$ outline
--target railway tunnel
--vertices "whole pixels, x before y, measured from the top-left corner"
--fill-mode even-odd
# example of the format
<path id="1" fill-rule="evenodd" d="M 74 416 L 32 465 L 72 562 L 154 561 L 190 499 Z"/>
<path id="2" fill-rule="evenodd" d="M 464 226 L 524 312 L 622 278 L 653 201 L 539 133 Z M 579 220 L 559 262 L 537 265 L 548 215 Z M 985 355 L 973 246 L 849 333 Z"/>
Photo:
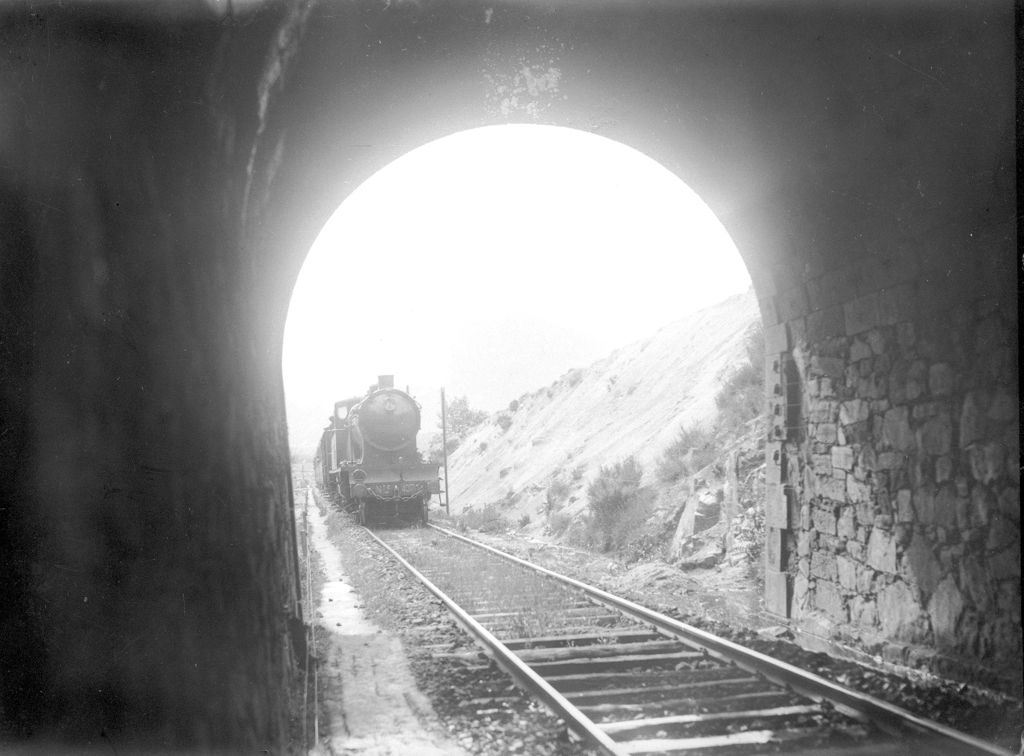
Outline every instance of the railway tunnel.
<path id="1" fill-rule="evenodd" d="M 383 165 L 430 140 L 476 125 L 523 122 L 571 126 L 622 141 L 661 162 L 700 194 L 729 230 L 750 270 L 766 331 L 771 424 L 768 454 L 766 606 L 802 628 L 858 627 L 882 637 L 894 662 L 928 656 L 946 671 L 976 666 L 1019 680 L 1021 657 L 1013 12 L 1007 4 L 644 3 L 392 2 L 20 4 L 4 9 L 0 98 L 0 382 L 0 638 L 2 734 L 7 738 L 235 750 L 280 746 L 288 737 L 289 680 L 302 651 L 281 367 L 283 329 L 292 285 L 316 232 L 346 194 Z M 325 349 L 344 335 L 326 326 Z"/>

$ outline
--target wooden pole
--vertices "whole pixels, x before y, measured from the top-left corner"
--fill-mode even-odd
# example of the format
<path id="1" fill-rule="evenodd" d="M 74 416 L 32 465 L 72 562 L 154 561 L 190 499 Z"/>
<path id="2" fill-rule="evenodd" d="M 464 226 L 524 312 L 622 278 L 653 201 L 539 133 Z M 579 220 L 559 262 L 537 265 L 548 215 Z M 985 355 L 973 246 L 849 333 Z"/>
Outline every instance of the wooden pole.
<path id="1" fill-rule="evenodd" d="M 442 386 L 441 391 L 442 419 L 442 437 L 444 470 L 444 490 L 446 515 L 449 514 L 448 480 L 447 442 L 446 429 L 446 407 L 445 390 Z"/>

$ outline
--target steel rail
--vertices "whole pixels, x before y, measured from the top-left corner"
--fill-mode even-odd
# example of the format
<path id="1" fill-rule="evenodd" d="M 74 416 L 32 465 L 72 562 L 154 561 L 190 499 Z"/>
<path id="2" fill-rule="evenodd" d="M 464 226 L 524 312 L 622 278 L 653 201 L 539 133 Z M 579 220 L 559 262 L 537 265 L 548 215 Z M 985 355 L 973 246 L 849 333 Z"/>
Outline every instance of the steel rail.
<path id="1" fill-rule="evenodd" d="M 994 756 L 1017 756 L 1010 751 L 942 724 L 918 716 L 905 709 L 867 694 L 852 690 L 817 675 L 682 622 L 572 578 L 558 573 L 431 523 L 431 528 L 578 589 L 597 601 L 660 631 L 707 650 L 709 654 L 815 700 L 829 702 L 842 712 L 857 719 L 870 721 L 892 735 L 907 736 L 908 730 L 919 735 L 927 735 L 953 742 L 929 742 L 929 746 L 939 750 L 931 751 L 958 756 L 967 753 L 990 754 Z M 944 745 L 953 750 L 942 751 Z"/>
<path id="2" fill-rule="evenodd" d="M 622 750 L 613 739 L 525 663 L 492 634 L 388 544 L 366 527 L 367 532 L 432 593 L 441 600 L 456 619 L 495 662 L 529 693 L 540 699 L 555 715 L 564 720 L 570 729 L 582 740 L 610 756 L 626 756 L 627 752 Z"/>

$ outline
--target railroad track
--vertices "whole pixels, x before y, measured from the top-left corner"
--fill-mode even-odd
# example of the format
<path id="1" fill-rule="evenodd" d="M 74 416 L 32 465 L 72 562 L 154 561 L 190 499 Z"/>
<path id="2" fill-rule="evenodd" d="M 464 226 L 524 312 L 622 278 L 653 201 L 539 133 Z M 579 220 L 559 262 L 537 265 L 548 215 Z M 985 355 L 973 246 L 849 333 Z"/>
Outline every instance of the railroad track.
<path id="1" fill-rule="evenodd" d="M 540 699 L 583 741 L 607 754 L 715 754 L 787 753 L 888 756 L 915 754 L 996 754 L 1012 756 L 1008 751 L 771 658 L 608 593 L 435 526 L 426 529 L 370 531 L 371 535 L 438 596 L 479 645 L 526 690 Z"/>

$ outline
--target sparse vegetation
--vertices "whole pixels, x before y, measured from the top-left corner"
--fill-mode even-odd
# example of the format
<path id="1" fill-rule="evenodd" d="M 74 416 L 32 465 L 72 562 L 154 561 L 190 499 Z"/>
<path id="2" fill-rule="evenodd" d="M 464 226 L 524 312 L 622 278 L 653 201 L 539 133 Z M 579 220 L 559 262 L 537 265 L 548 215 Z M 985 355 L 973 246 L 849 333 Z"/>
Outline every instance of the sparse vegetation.
<path id="1" fill-rule="evenodd" d="M 649 514 L 655 497 L 654 492 L 641 486 L 642 468 L 633 456 L 607 467 L 602 466 L 597 476 L 587 489 L 590 518 L 586 535 L 590 545 L 604 551 L 622 547 L 637 533 Z"/>
<path id="2" fill-rule="evenodd" d="M 702 469 L 713 461 L 719 452 L 715 433 L 706 429 L 699 425 L 681 428 L 678 436 L 665 450 L 658 462 L 656 472 L 659 480 L 670 483 L 693 474 Z"/>
<path id="3" fill-rule="evenodd" d="M 747 331 L 745 345 L 748 360 L 731 374 L 724 382 L 715 399 L 718 413 L 714 427 L 709 429 L 698 425 L 681 428 L 678 436 L 665 450 L 657 465 L 657 477 L 664 482 L 671 483 L 696 473 L 710 464 L 723 453 L 725 447 L 737 436 L 743 433 L 745 425 L 765 412 L 765 400 L 763 382 L 765 359 L 763 328 L 759 321 Z"/>
<path id="4" fill-rule="evenodd" d="M 556 478 L 547 489 L 545 493 L 545 510 L 549 515 L 559 509 L 569 494 L 569 486 L 566 482 Z"/>
<path id="5" fill-rule="evenodd" d="M 502 532 L 508 529 L 509 523 L 501 512 L 502 504 L 498 503 L 491 503 L 479 509 L 474 508 L 465 510 L 462 514 L 453 517 L 457 529 L 463 532 L 468 529 L 489 533 Z"/>
<path id="6" fill-rule="evenodd" d="M 716 405 L 719 411 L 719 423 L 723 428 L 732 430 L 762 414 L 765 410 L 764 380 L 765 360 L 765 349 L 763 328 L 759 320 L 747 333 L 745 345 L 748 361 L 733 373 L 726 381 L 716 396 Z"/>

